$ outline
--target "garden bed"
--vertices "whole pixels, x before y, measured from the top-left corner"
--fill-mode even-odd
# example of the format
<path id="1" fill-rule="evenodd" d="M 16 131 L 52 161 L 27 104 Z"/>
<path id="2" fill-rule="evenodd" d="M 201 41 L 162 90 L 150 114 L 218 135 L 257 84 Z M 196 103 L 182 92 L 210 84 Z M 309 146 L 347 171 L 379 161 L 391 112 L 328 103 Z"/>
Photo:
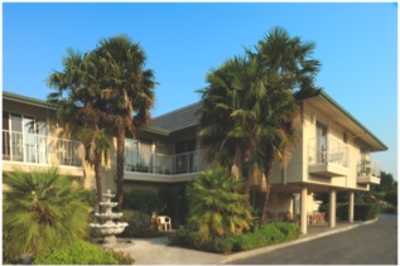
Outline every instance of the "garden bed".
<path id="1" fill-rule="evenodd" d="M 200 234 L 197 232 L 193 232 L 184 228 L 177 230 L 176 235 L 169 237 L 170 244 L 204 251 L 225 254 L 242 251 L 250 250 L 284 242 L 296 239 L 299 237 L 300 233 L 298 226 L 294 223 L 282 222 L 274 222 L 262 226 L 249 232 L 233 236 L 218 238 L 219 237 L 207 240 L 202 240 Z"/>

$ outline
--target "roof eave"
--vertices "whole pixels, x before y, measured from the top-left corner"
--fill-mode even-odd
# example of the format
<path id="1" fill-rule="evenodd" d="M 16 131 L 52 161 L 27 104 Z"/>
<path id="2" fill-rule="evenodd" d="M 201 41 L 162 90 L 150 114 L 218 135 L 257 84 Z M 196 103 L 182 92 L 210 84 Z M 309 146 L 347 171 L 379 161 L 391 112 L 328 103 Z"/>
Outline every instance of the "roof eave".
<path id="1" fill-rule="evenodd" d="M 377 137 L 360 122 L 337 102 L 330 96 L 324 91 L 321 88 L 314 97 L 319 96 L 323 98 L 338 109 L 343 113 L 349 118 L 358 126 L 363 130 L 376 141 L 379 145 L 380 147 L 375 151 L 383 151 L 388 150 L 388 147 Z"/>

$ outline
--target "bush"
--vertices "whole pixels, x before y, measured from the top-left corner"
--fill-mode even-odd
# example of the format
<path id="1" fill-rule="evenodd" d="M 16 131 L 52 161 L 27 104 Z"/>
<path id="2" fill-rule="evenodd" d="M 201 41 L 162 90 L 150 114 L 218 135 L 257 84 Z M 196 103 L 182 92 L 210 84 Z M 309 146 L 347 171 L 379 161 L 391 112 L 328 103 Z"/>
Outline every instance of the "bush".
<path id="1" fill-rule="evenodd" d="M 397 207 L 390 206 L 383 209 L 384 214 L 385 213 L 390 214 L 397 214 Z"/>
<path id="2" fill-rule="evenodd" d="M 298 227 L 296 224 L 284 222 L 274 222 L 262 226 L 254 232 L 241 235 L 233 237 L 233 251 L 241 251 L 248 250 L 260 247 L 291 240 L 295 239 L 299 236 L 300 232 Z"/>
<path id="3" fill-rule="evenodd" d="M 370 203 L 372 204 L 356 204 L 354 207 L 354 219 L 364 221 L 373 219 L 377 217 L 380 211 L 379 205 L 378 204 L 374 204 Z M 336 215 L 338 219 L 345 220 L 349 219 L 348 218 L 348 204 L 341 204 L 337 206 L 337 211 Z"/>
<path id="4" fill-rule="evenodd" d="M 143 213 L 151 214 L 153 212 L 157 212 L 159 213 L 164 211 L 166 207 L 166 203 L 162 201 L 157 192 L 149 191 L 131 191 L 125 194 L 124 199 L 123 205 L 124 209 L 129 209 L 139 211 Z"/>
<path id="5" fill-rule="evenodd" d="M 394 190 L 387 192 L 385 196 L 384 195 L 384 200 L 394 206 L 397 206 L 397 188 L 394 189 Z"/>
<path id="6" fill-rule="evenodd" d="M 7 262 L 8 259 L 16 260 L 22 256 L 34 256 L 44 254 L 51 248 L 57 248 L 72 244 L 77 240 L 87 237 L 89 206 L 83 202 L 78 188 L 73 187 L 70 179 L 66 177 L 58 175 L 56 168 L 46 171 L 41 171 L 26 173 L 16 171 L 11 174 L 4 177 L 4 181 L 9 189 L 4 192 L 4 207 L 3 212 L 4 223 L 3 228 L 4 258 Z"/>
<path id="7" fill-rule="evenodd" d="M 200 173 L 199 177 L 188 186 L 187 191 L 187 197 L 189 201 L 188 228 L 197 233 L 198 240 L 201 242 L 208 242 L 217 237 L 221 238 L 242 233 L 250 229 L 252 221 L 251 208 L 248 203 L 247 195 L 243 192 L 242 185 L 239 181 L 235 181 L 232 177 L 226 176 L 224 169 L 220 167 Z"/>
<path id="8" fill-rule="evenodd" d="M 79 192 L 82 200 L 86 203 L 92 208 L 94 208 L 96 205 L 96 190 L 89 190 L 83 189 Z"/>
<path id="9" fill-rule="evenodd" d="M 154 237 L 163 235 L 163 233 L 158 231 L 152 227 L 151 222 L 151 216 L 146 213 L 141 212 L 137 211 L 127 210 L 123 210 L 124 217 L 121 219 L 129 224 L 128 225 L 120 236 L 125 237 Z"/>
<path id="10" fill-rule="evenodd" d="M 377 217 L 380 212 L 380 208 L 378 204 L 376 203 L 356 203 L 354 207 L 354 219 L 364 221 L 373 219 Z M 346 203 L 341 203 L 337 205 L 336 214 L 337 219 L 342 220 L 347 220 L 348 218 L 348 204 Z M 320 211 L 323 212 L 327 213 L 329 215 L 328 209 L 328 205 L 325 204 L 320 206 Z"/>
<path id="11" fill-rule="evenodd" d="M 34 258 L 34 264 L 131 264 L 134 262 L 131 258 L 115 252 L 107 251 L 96 245 L 88 242 L 82 241 L 76 241 L 75 243 L 69 246 L 62 248 L 53 250 L 46 255 L 41 255 Z"/>
<path id="12" fill-rule="evenodd" d="M 170 243 L 173 245 L 177 245 L 189 247 L 197 249 L 219 253 L 229 253 L 235 251 L 242 251 L 249 250 L 273 244 L 295 239 L 300 235 L 300 230 L 296 224 L 284 222 L 275 222 L 261 226 L 253 232 L 244 233 L 244 234 L 227 237 L 216 238 L 205 241 L 199 241 L 201 238 L 197 232 L 194 232 L 186 228 L 179 228 L 174 236 L 170 237 Z"/>

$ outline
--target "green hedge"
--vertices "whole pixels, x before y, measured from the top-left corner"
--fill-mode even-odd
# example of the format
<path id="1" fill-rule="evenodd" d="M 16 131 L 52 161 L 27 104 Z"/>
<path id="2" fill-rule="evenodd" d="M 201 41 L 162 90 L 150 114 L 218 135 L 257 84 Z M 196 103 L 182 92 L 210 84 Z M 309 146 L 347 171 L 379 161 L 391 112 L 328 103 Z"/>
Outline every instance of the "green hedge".
<path id="1" fill-rule="evenodd" d="M 203 242 L 199 241 L 199 237 L 197 233 L 193 232 L 186 228 L 182 228 L 178 229 L 175 235 L 170 238 L 170 244 L 193 248 L 205 251 L 209 251 L 219 253 L 228 253 L 253 249 L 290 240 L 295 239 L 299 236 L 300 232 L 298 227 L 296 224 L 284 222 L 274 222 L 262 226 L 252 232 L 245 233 L 240 235 L 232 236 L 224 238 L 215 238 L 211 241 Z"/>
<path id="2" fill-rule="evenodd" d="M 105 250 L 99 246 L 88 242 L 82 241 L 76 241 L 73 245 L 63 248 L 54 250 L 45 255 L 35 257 L 33 263 L 36 264 L 104 264 L 133 264 L 134 260 L 131 258 L 115 252 Z"/>
<path id="3" fill-rule="evenodd" d="M 364 221 L 373 219 L 377 217 L 380 211 L 379 205 L 375 204 L 356 204 L 354 207 L 354 219 Z M 347 220 L 348 218 L 348 204 L 341 204 L 337 206 L 337 218 L 343 220 Z"/>
<path id="4" fill-rule="evenodd" d="M 373 219 L 377 217 L 380 212 L 380 208 L 378 204 L 372 203 L 362 203 L 358 204 L 355 204 L 354 209 L 354 219 L 357 220 L 364 221 Z M 348 218 L 348 204 L 346 203 L 341 203 L 337 205 L 336 214 L 337 219 L 342 220 L 347 220 Z M 328 205 L 324 204 L 326 205 L 324 205 L 320 207 L 320 211 L 328 214 Z"/>

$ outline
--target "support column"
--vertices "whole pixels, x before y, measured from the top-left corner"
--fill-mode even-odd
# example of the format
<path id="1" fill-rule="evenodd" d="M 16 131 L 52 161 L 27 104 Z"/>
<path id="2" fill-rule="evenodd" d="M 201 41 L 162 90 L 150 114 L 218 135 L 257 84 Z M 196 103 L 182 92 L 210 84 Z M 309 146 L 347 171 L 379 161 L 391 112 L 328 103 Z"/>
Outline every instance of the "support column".
<path id="1" fill-rule="evenodd" d="M 300 197 L 300 221 L 301 233 L 303 234 L 307 234 L 307 193 L 308 195 L 307 187 L 303 187 L 301 190 Z"/>
<path id="2" fill-rule="evenodd" d="M 336 226 L 336 190 L 332 189 L 330 192 L 329 203 L 329 227 L 331 227 L 332 228 Z"/>
<path id="3" fill-rule="evenodd" d="M 351 191 L 349 193 L 349 199 L 348 208 L 349 206 L 348 213 L 348 219 L 349 223 L 353 223 L 354 219 L 354 193 L 355 192 Z"/>

